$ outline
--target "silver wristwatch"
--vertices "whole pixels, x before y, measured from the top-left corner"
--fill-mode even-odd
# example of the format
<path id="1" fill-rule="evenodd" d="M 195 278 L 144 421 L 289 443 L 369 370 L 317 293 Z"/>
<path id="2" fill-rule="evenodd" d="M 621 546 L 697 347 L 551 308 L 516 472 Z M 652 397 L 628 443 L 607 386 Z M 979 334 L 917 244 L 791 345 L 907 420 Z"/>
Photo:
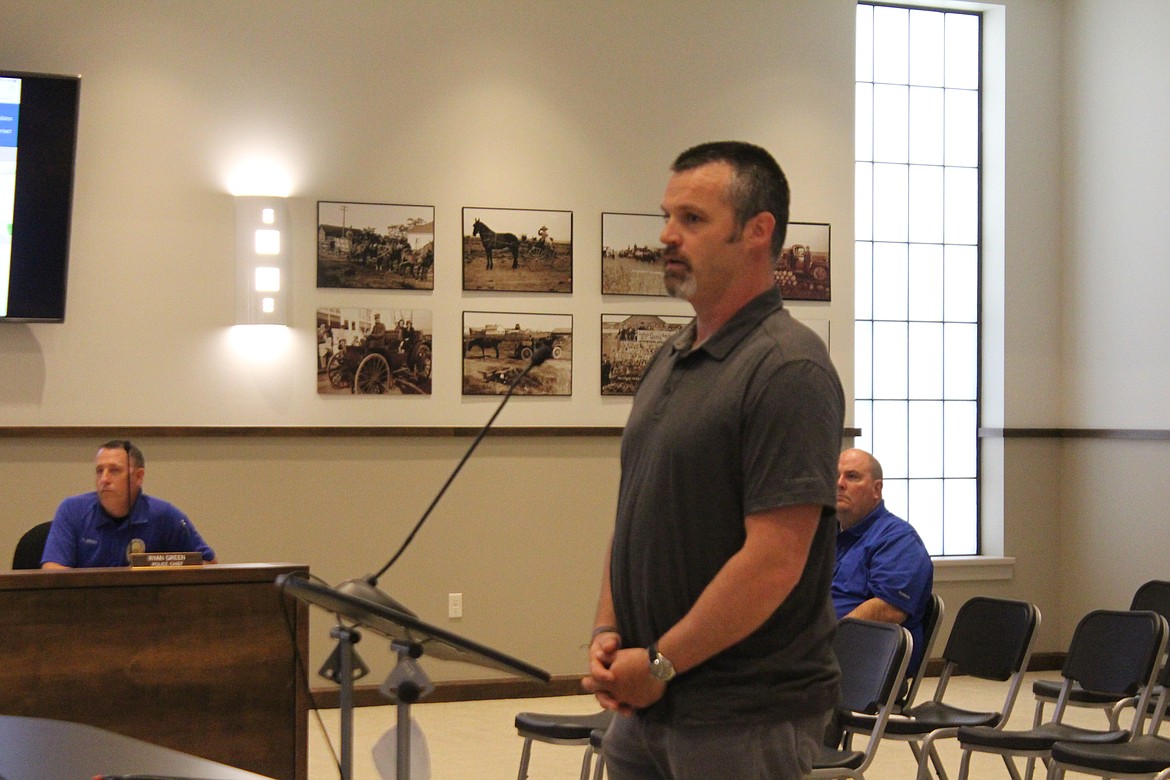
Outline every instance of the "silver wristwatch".
<path id="1" fill-rule="evenodd" d="M 676 672 L 674 667 L 670 660 L 665 657 L 658 651 L 656 642 L 648 646 L 649 662 L 649 669 L 651 676 L 664 682 L 668 682 L 675 676 Z"/>

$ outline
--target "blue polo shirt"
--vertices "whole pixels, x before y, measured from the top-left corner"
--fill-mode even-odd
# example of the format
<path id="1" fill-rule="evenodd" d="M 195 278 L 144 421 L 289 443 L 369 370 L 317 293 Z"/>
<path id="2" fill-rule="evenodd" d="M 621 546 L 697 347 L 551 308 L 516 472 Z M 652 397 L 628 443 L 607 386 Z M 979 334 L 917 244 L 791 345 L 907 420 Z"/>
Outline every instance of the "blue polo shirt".
<path id="1" fill-rule="evenodd" d="M 76 568 L 98 568 L 127 566 L 131 543 L 140 539 L 143 552 L 200 552 L 205 560 L 213 560 L 216 554 L 204 541 L 187 516 L 172 503 L 140 493 L 128 519 L 114 519 L 102 509 L 96 491 L 66 498 L 59 506 L 50 529 L 42 560 Z"/>
<path id="2" fill-rule="evenodd" d="M 863 602 L 876 597 L 907 613 L 908 617 L 903 625 L 912 633 L 914 645 L 908 673 L 916 671 L 924 653 L 923 619 L 929 606 L 933 587 L 933 564 L 924 544 L 913 526 L 889 512 L 882 500 L 866 517 L 851 529 L 839 531 L 836 549 L 836 563 L 832 585 L 832 599 L 839 620 Z"/>

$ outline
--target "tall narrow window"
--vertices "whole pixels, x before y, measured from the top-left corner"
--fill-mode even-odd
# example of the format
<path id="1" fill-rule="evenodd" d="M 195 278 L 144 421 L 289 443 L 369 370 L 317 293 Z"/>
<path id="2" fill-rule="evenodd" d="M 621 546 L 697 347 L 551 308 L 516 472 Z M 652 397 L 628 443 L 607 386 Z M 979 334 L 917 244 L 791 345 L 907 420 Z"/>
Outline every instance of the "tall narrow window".
<path id="1" fill-rule="evenodd" d="M 856 172 L 855 424 L 863 431 L 855 445 L 873 452 L 884 467 L 884 497 L 889 509 L 914 524 L 933 556 L 978 554 L 978 480 L 980 256 L 980 155 L 981 17 L 975 13 L 862 4 L 857 7 Z"/>

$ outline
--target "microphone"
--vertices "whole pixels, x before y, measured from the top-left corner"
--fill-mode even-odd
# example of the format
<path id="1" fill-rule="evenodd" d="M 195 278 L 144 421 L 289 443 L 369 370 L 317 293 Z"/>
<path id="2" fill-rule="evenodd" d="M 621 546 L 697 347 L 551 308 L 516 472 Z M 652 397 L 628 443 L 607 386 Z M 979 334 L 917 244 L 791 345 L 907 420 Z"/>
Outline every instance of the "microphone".
<path id="1" fill-rule="evenodd" d="M 375 572 L 364 577 L 345 580 L 336 587 L 339 592 L 352 595 L 417 618 L 415 613 L 376 587 L 379 579 L 401 556 L 417 534 L 458 474 L 494 423 L 522 379 L 534 369 L 552 357 L 552 347 L 546 342 L 542 342 L 534 351 L 527 365 L 512 379 L 498 407 L 479 431 L 470 446 L 399 548 L 386 564 Z"/>

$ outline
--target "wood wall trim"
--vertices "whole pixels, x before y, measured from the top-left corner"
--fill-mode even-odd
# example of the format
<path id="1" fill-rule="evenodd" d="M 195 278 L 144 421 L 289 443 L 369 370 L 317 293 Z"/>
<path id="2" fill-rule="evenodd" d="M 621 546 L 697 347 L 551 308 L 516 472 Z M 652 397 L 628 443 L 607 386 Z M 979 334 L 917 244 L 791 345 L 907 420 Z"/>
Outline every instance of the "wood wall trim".
<path id="1" fill-rule="evenodd" d="M 980 438 L 1037 438 L 1060 439 L 1097 439 L 1120 440 L 1155 440 L 1170 441 L 1170 429 L 1122 429 L 1100 428 L 980 428 L 978 434 Z"/>
<path id="2" fill-rule="evenodd" d="M 512 678 L 473 679 L 435 682 L 435 689 L 418 703 L 432 703 L 582 695 L 581 675 L 554 675 L 548 684 L 534 680 Z M 379 685 L 356 685 L 354 691 L 354 704 L 358 707 L 387 705 L 392 703 L 379 693 Z M 1051 671 L 1061 669 L 1066 654 L 1062 652 L 1033 653 L 1029 661 L 1029 671 Z M 312 688 L 310 706 L 322 709 L 336 709 L 339 705 L 339 688 L 334 686 Z M 942 671 L 942 659 L 930 659 L 925 675 L 937 677 Z"/>
<path id="3" fill-rule="evenodd" d="M 430 437 L 470 437 L 478 434 L 481 428 L 472 426 L 121 426 L 0 426 L 0 438 L 85 438 L 102 439 L 125 438 L 189 438 L 202 437 L 225 438 L 282 438 L 311 437 L 332 438 Z M 499 426 L 491 429 L 487 435 L 499 437 L 621 437 L 624 426 Z M 860 428 L 844 428 L 843 437 L 861 436 Z"/>
<path id="4" fill-rule="evenodd" d="M 312 437 L 363 438 L 398 437 L 468 437 L 477 435 L 481 428 L 472 426 L 121 426 L 0 426 L 0 438 L 183 438 L 206 437 L 239 438 L 265 437 L 276 438 Z M 541 426 L 525 427 L 501 426 L 490 429 L 488 436 L 535 437 L 608 436 L 620 436 L 624 428 L 616 426 Z"/>

